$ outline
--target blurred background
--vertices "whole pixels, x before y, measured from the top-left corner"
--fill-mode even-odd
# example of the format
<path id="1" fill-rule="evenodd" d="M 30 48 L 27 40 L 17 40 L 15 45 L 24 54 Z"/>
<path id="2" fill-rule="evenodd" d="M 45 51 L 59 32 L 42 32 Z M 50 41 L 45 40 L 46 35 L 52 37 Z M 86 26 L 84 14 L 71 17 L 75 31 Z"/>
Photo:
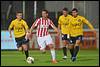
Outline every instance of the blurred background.
<path id="1" fill-rule="evenodd" d="M 57 22 L 60 15 L 61 15 L 61 11 L 64 7 L 68 8 L 69 12 L 74 8 L 74 7 L 78 9 L 79 13 L 79 15 L 81 15 L 87 18 L 94 27 L 95 28 L 97 32 L 96 36 L 94 36 L 93 32 L 89 30 L 89 29 L 85 24 L 84 27 L 84 37 L 85 35 L 83 46 L 82 44 L 81 48 L 89 49 L 87 48 L 99 48 L 99 2 L 97 1 L 1 1 L 1 49 L 16 49 L 15 42 L 15 40 L 8 37 L 9 35 L 8 30 L 7 32 L 10 23 L 11 23 L 12 20 L 16 18 L 15 15 L 17 11 L 22 11 L 23 13 L 23 19 L 25 19 L 26 20 L 28 25 L 29 25 L 30 28 L 31 26 L 36 19 L 37 18 L 41 17 L 41 13 L 42 9 L 47 9 L 49 12 L 49 17 L 51 18 L 57 28 L 58 23 L 59 22 Z M 56 37 L 54 32 L 52 29 L 50 30 L 53 40 L 54 38 L 55 46 L 58 49 L 62 47 L 61 37 Z M 34 49 L 37 48 L 38 48 L 37 42 L 36 40 L 36 36 L 34 36 L 36 35 L 32 36 L 32 41 L 30 41 L 30 48 Z M 33 34 L 35 34 L 35 29 L 34 32 Z M 12 45 L 11 43 L 12 41 Z M 7 45 L 8 44 L 10 45 Z"/>

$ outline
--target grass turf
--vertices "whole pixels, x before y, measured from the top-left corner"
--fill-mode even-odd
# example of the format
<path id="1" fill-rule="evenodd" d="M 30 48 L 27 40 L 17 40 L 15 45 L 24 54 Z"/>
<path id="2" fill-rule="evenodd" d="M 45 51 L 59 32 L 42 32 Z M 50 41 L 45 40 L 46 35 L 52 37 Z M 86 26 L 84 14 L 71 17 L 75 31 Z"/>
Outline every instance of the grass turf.
<path id="1" fill-rule="evenodd" d="M 70 53 L 68 50 L 68 59 L 67 60 L 63 60 L 62 57 L 63 57 L 62 50 L 56 50 L 56 57 L 58 61 L 58 63 L 56 64 L 52 64 L 51 61 L 51 55 L 49 50 L 46 51 L 46 54 L 42 54 L 39 50 L 30 50 L 29 52 L 30 56 L 34 57 L 35 60 L 33 64 L 29 64 L 25 61 L 25 57 L 24 53 L 17 51 L 1 51 L 1 66 L 99 66 L 99 50 L 97 49 L 95 50 L 80 50 L 78 54 L 77 59 L 75 62 L 72 62 L 70 58 Z"/>

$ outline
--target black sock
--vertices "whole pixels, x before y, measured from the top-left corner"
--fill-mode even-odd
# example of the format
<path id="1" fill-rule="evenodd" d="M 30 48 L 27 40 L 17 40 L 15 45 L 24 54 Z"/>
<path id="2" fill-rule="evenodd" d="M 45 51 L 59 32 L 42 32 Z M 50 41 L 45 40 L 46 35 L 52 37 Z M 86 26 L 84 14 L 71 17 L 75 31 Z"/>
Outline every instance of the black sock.
<path id="1" fill-rule="evenodd" d="M 71 50 L 70 48 L 71 57 L 73 57 L 73 49 L 74 51 L 73 47 Z"/>
<path id="2" fill-rule="evenodd" d="M 67 48 L 65 47 L 63 47 L 63 52 L 64 56 L 67 56 Z"/>
<path id="3" fill-rule="evenodd" d="M 73 55 L 75 58 L 78 53 L 79 51 L 79 46 L 75 46 Z"/>
<path id="4" fill-rule="evenodd" d="M 29 55 L 28 51 L 29 50 L 25 51 L 26 58 L 26 60 Z"/>

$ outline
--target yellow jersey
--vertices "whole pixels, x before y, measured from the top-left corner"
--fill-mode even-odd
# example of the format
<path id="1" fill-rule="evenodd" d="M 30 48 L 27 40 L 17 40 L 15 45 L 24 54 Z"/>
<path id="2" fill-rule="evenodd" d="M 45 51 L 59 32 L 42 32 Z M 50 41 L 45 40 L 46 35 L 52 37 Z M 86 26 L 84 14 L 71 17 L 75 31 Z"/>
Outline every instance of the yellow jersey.
<path id="1" fill-rule="evenodd" d="M 16 19 L 12 21 L 9 27 L 9 29 L 12 29 L 13 27 L 14 33 L 15 38 L 18 38 L 24 36 L 26 34 L 26 30 L 28 30 L 28 26 L 26 22 L 22 19 L 20 21 L 17 19 Z"/>
<path id="2" fill-rule="evenodd" d="M 88 25 L 92 30 L 94 30 L 93 26 L 90 24 L 88 20 L 83 17 L 78 15 L 78 16 L 74 18 L 73 16 L 70 23 L 70 32 L 71 36 L 75 37 L 79 35 L 83 35 L 83 25 L 84 23 Z"/>
<path id="3" fill-rule="evenodd" d="M 64 34 L 69 34 L 70 32 L 69 28 L 70 26 L 70 20 L 72 16 L 71 15 L 67 15 L 66 17 L 63 15 L 62 14 L 59 18 L 58 23 L 61 27 L 61 33 Z"/>

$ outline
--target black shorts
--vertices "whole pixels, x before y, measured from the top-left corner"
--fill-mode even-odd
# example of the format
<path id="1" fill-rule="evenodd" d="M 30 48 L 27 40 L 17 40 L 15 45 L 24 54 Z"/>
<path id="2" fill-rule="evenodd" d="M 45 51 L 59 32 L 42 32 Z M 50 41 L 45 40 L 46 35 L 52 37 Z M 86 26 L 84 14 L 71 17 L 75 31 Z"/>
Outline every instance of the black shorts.
<path id="1" fill-rule="evenodd" d="M 68 34 L 62 34 L 62 40 L 66 40 L 69 41 L 70 40 Z"/>
<path id="2" fill-rule="evenodd" d="M 82 43 L 83 39 L 83 37 L 84 36 L 80 35 L 75 37 L 70 37 L 70 44 L 75 44 L 76 42 L 76 40 L 80 40 Z"/>
<path id="3" fill-rule="evenodd" d="M 15 38 L 15 39 L 17 43 L 17 46 L 18 48 L 22 46 L 22 44 L 27 44 L 29 42 L 29 38 L 27 41 L 25 38 L 25 36 L 21 36 L 23 37 Z"/>

